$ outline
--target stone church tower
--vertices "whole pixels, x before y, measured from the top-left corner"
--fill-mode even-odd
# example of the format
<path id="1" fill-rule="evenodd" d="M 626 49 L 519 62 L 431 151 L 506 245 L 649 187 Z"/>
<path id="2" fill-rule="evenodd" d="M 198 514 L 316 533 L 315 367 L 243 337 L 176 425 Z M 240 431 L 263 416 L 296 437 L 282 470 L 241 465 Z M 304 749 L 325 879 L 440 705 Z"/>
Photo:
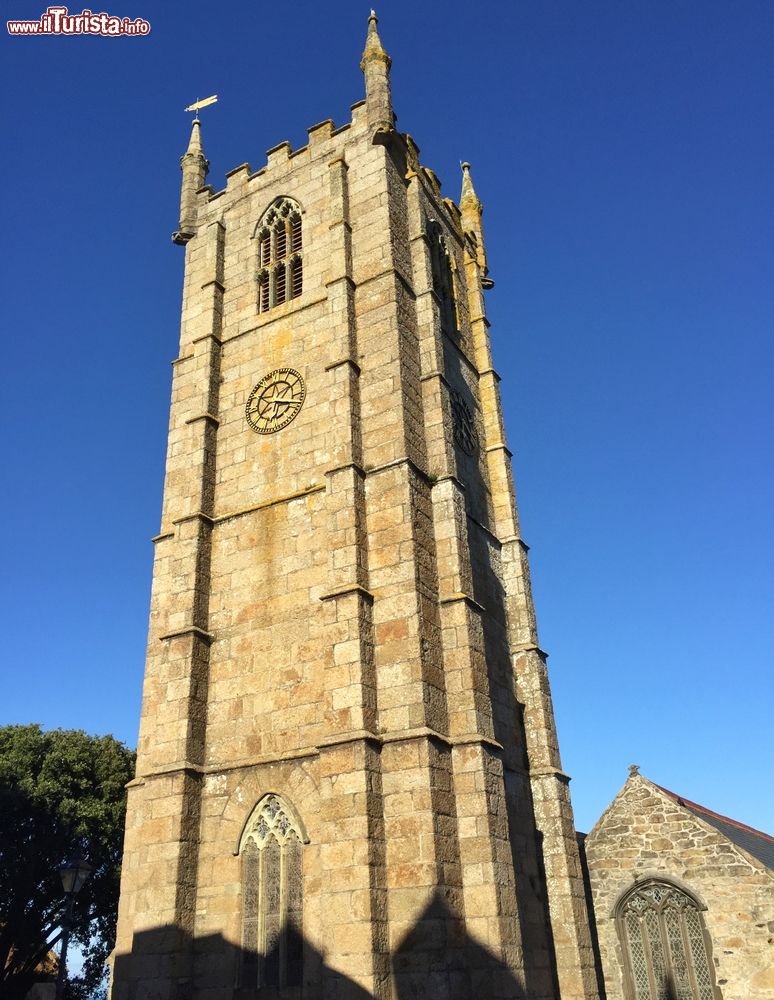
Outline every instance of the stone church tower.
<path id="1" fill-rule="evenodd" d="M 307 147 L 275 146 L 262 170 L 236 167 L 220 192 L 204 185 L 208 167 L 196 121 L 184 156 L 179 232 L 186 259 L 180 347 L 174 370 L 162 522 L 156 552 L 136 780 L 131 783 L 112 995 L 115 1000 L 314 998 L 587 1000 L 597 992 L 567 777 L 561 770 L 544 654 L 538 646 L 525 546 L 521 539 L 482 291 L 489 288 L 480 203 L 465 163 L 459 205 L 444 197 L 411 138 L 396 131 L 389 81 L 390 64 L 371 14 L 362 62 L 367 94 L 342 128 L 327 120 L 310 129 Z"/>

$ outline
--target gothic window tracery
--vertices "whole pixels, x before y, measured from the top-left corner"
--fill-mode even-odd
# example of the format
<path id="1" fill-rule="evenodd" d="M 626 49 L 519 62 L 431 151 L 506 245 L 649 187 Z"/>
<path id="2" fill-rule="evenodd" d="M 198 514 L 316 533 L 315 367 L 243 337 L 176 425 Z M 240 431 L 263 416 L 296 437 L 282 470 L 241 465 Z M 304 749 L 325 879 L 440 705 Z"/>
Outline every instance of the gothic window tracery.
<path id="1" fill-rule="evenodd" d="M 303 249 L 302 220 L 299 206 L 289 198 L 280 198 L 268 209 L 257 228 L 258 250 L 258 312 L 263 313 L 280 304 L 300 296 L 303 289 Z"/>
<path id="2" fill-rule="evenodd" d="M 713 978 L 699 906 L 689 894 L 670 883 L 652 880 L 638 885 L 618 904 L 616 916 L 619 935 L 627 966 L 627 987 L 631 1000 L 713 1000 L 715 995 Z"/>
<path id="3" fill-rule="evenodd" d="M 255 807 L 242 835 L 240 846 L 242 861 L 242 958 L 241 981 L 243 987 L 273 987 L 282 988 L 300 986 L 302 981 L 303 915 L 302 853 L 305 834 L 293 808 L 278 795 L 268 793 Z"/>

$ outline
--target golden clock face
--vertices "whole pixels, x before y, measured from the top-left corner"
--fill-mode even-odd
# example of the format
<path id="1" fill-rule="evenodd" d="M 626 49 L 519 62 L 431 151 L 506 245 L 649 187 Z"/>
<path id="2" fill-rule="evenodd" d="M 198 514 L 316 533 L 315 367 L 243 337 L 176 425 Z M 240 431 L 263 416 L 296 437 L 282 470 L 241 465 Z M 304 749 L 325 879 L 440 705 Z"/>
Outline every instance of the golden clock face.
<path id="1" fill-rule="evenodd" d="M 266 374 L 253 389 L 248 399 L 245 410 L 247 422 L 255 432 L 266 434 L 276 432 L 287 426 L 296 416 L 302 407 L 306 393 L 304 381 L 300 373 L 291 368 L 281 368 Z"/>

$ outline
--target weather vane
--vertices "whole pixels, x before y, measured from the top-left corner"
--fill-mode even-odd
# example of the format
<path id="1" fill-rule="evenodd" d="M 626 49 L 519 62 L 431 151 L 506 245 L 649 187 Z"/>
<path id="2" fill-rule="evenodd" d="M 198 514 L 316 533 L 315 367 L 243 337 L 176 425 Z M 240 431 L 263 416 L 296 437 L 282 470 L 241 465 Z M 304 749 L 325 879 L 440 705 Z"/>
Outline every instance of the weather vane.
<path id="1" fill-rule="evenodd" d="M 195 112 L 195 121 L 199 121 L 199 110 L 203 108 L 211 105 L 217 102 L 219 96 L 213 95 L 202 100 L 198 100 L 184 109 L 187 112 Z"/>

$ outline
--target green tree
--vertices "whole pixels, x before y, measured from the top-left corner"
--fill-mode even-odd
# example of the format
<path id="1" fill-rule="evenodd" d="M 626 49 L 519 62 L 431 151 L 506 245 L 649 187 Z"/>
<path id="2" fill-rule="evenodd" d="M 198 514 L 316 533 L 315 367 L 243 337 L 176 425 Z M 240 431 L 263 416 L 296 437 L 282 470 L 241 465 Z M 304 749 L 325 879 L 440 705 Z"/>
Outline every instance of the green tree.
<path id="1" fill-rule="evenodd" d="M 68 984 L 68 997 L 75 1000 L 95 995 L 104 979 L 104 964 L 114 940 L 125 810 L 125 785 L 133 775 L 135 754 L 111 736 L 91 736 L 82 731 L 42 731 L 38 725 L 0 726 L 0 994 L 4 1000 L 22 1000 L 35 980 L 37 967 L 60 938 L 64 899 L 58 867 L 78 850 L 95 869 L 74 903 L 71 944 L 79 947 L 85 959 L 82 973 Z"/>

